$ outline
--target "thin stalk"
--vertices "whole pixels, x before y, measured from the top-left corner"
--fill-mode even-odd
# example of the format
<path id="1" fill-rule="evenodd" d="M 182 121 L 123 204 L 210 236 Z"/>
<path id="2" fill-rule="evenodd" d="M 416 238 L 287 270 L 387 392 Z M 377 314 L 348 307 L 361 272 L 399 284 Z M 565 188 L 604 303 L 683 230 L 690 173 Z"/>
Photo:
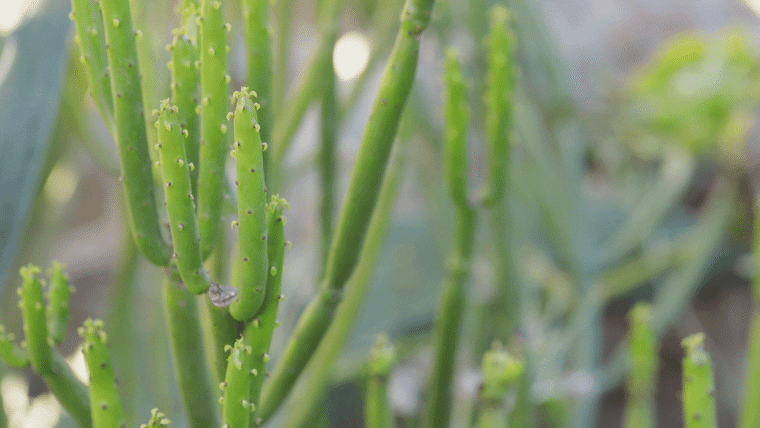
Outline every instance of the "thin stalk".
<path id="1" fill-rule="evenodd" d="M 213 398 L 216 392 L 212 386 L 211 377 L 203 347 L 203 334 L 195 296 L 181 281 L 177 276 L 164 278 L 163 294 L 165 313 L 170 339 L 173 363 L 176 377 L 190 426 L 196 428 L 205 428 L 217 426 L 220 420 L 218 412 L 218 405 Z"/>
<path id="2" fill-rule="evenodd" d="M 394 48 L 384 73 L 377 96 L 364 133 L 345 199 L 333 238 L 320 293 L 312 301 L 302 315 L 280 361 L 271 375 L 268 389 L 271 399 L 264 393 L 264 399 L 271 403 L 269 410 L 273 412 L 288 392 L 306 363 L 313 353 L 331 322 L 338 304 L 342 299 L 343 288 L 354 270 L 378 196 L 380 187 L 403 109 L 414 79 L 418 57 L 421 33 L 429 24 L 434 0 L 408 0 L 402 13 L 401 24 Z"/>
<path id="3" fill-rule="evenodd" d="M 392 419 L 392 413 L 388 398 L 388 378 L 393 367 L 396 361 L 396 354 L 395 349 L 386 336 L 382 335 L 377 338 L 375 345 L 370 354 L 369 367 L 369 378 L 367 382 L 367 390 L 365 396 L 365 419 L 367 428 L 390 428 L 393 426 Z"/>
<path id="4" fill-rule="evenodd" d="M 381 189 L 376 209 L 373 215 L 356 270 L 347 286 L 345 300 L 338 308 L 335 318 L 309 364 L 309 376 L 298 383 L 292 401 L 287 408 L 293 411 L 286 412 L 289 416 L 285 426 L 301 427 L 318 408 L 329 386 L 332 370 L 339 353 L 354 325 L 368 287 L 386 232 L 388 223 L 402 177 L 403 179 L 407 158 L 404 141 L 395 147 Z M 270 383 L 265 383 L 259 416 L 265 421 L 275 412 L 288 391 L 272 390 L 271 376 Z"/>
<path id="5" fill-rule="evenodd" d="M 292 12 L 293 0 L 275 0 L 275 6 L 276 10 L 275 14 L 277 21 L 277 34 L 275 52 L 275 61 L 273 69 L 273 82 L 272 95 L 274 112 L 281 112 L 284 105 L 286 89 L 286 85 L 289 79 L 289 72 L 288 68 L 289 64 L 289 38 L 292 19 Z"/>
<path id="6" fill-rule="evenodd" d="M 337 166 L 335 160 L 340 111 L 337 101 L 336 86 L 332 56 L 327 60 L 322 73 L 326 76 L 323 91 L 321 107 L 321 141 L 319 159 L 319 168 L 321 192 L 320 212 L 321 252 L 323 263 L 327 259 L 333 226 L 333 216 L 335 201 L 335 178 L 337 174 Z"/>
<path id="7" fill-rule="evenodd" d="M 50 283 L 47 294 L 48 305 L 47 310 L 48 334 L 54 345 L 59 345 L 63 340 L 66 334 L 67 330 L 69 316 L 70 298 L 73 289 L 68 282 L 68 276 L 65 274 L 63 265 L 57 262 L 53 262 L 53 266 L 48 272 Z"/>
<path id="8" fill-rule="evenodd" d="M 110 69 L 111 85 L 114 103 L 115 137 L 120 159 L 122 175 L 121 181 L 126 197 L 132 233 L 140 251 L 151 263 L 162 266 L 168 265 L 171 255 L 171 249 L 162 237 L 160 223 L 153 190 L 153 179 L 146 131 L 135 36 L 128 0 L 101 0 L 101 6 L 106 38 L 107 55 Z"/>

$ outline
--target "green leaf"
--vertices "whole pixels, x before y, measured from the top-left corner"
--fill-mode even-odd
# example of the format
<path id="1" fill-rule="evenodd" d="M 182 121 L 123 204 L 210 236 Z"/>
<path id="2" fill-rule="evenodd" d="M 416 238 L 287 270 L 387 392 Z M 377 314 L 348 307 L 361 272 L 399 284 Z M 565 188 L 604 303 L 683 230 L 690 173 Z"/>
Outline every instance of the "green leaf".
<path id="1" fill-rule="evenodd" d="M 66 67 L 69 24 L 69 3 L 48 1 L 39 13 L 5 38 L 0 56 L 0 108 L 0 200 L 0 278 L 4 278 L 19 249 L 19 245 L 26 229 L 34 201 L 43 178 L 45 158 L 50 146 L 50 138 L 58 111 L 61 89 L 61 80 Z"/>

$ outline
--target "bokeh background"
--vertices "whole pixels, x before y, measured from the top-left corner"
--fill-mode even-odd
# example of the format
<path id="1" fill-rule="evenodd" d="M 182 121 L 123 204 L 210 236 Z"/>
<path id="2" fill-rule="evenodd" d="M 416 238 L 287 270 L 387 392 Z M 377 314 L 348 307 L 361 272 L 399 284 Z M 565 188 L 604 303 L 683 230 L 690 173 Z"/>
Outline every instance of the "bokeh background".
<path id="1" fill-rule="evenodd" d="M 720 427 L 733 427 L 741 407 L 748 329 L 753 307 L 752 208 L 759 194 L 757 106 L 760 98 L 760 4 L 735 0 L 513 0 L 519 86 L 515 94 L 516 124 L 508 202 L 501 208 L 511 227 L 494 231 L 497 219 L 486 218 L 481 224 L 469 291 L 468 314 L 456 384 L 459 414 L 465 415 L 477 396 L 479 357 L 490 336 L 481 334 L 483 325 L 513 321 L 512 345 L 536 361 L 531 389 L 542 426 L 567 426 L 576 397 L 596 393 L 600 403 L 594 421 L 600 427 L 618 427 L 625 402 L 621 345 L 627 330 L 626 312 L 635 301 L 653 301 L 661 343 L 657 407 L 660 427 L 681 427 L 680 338 L 704 330 L 715 365 Z M 86 317 L 102 317 L 108 322 L 128 325 L 115 331 L 118 366 L 137 377 L 125 380 L 126 402 L 142 416 L 158 405 L 180 427 L 184 422 L 170 363 L 160 299 L 160 272 L 137 258 L 126 233 L 114 145 L 88 94 L 65 0 L 0 0 L 0 322 L 20 336 L 21 320 L 16 305 L 19 267 L 30 262 L 47 267 L 53 259 L 65 264 L 75 288 L 69 334 L 61 349 L 77 365 L 79 338 L 74 331 Z M 362 426 L 359 373 L 376 334 L 386 332 L 399 344 L 402 357 L 389 382 L 399 426 L 413 426 L 421 408 L 432 353 L 430 342 L 433 314 L 452 234 L 453 216 L 441 169 L 441 95 L 443 50 L 450 44 L 458 48 L 467 72 L 473 110 L 470 140 L 471 186 L 476 190 L 483 178 L 483 46 L 489 1 L 440 0 L 432 27 L 425 33 L 415 86 L 398 137 L 407 142 L 407 169 L 367 301 L 334 373 L 334 386 L 326 403 L 332 427 Z M 342 195 L 397 24 L 402 1 L 348 0 L 341 16 L 341 36 L 333 54 L 345 111 L 339 134 L 338 195 Z M 284 159 L 281 193 L 290 203 L 286 236 L 293 244 L 285 260 L 283 322 L 273 341 L 274 360 L 301 310 L 315 292 L 321 265 L 318 174 L 315 158 L 320 112 L 316 103 L 308 111 Z M 12 426 L 44 427 L 72 425 L 33 374 L 4 370 L 0 390 Z M 281 91 L 284 101 L 291 97 L 320 40 L 315 3 L 291 0 Z M 171 1 L 133 2 L 137 21 L 151 44 L 154 100 L 168 96 L 165 46 L 177 24 Z M 237 7 L 230 2 L 232 89 L 243 84 L 245 56 Z M 513 285 L 508 299 L 522 301 L 519 314 L 507 314 L 496 285 L 505 278 Z M 501 327 L 488 327 L 494 337 Z"/>

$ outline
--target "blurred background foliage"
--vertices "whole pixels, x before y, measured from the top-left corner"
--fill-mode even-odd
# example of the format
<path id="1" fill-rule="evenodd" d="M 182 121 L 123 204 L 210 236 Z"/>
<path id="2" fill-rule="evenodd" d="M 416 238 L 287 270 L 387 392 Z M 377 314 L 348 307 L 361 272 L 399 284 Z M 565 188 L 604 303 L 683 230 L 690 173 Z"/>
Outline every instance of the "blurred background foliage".
<path id="1" fill-rule="evenodd" d="M 625 398 L 621 382 L 627 368 L 625 314 L 636 300 L 652 301 L 655 332 L 661 339 L 657 406 L 659 427 L 680 427 L 680 337 L 703 330 L 716 367 L 720 426 L 733 426 L 741 402 L 750 302 L 752 209 L 757 193 L 757 105 L 760 94 L 757 18 L 745 4 L 714 1 L 685 6 L 678 2 L 579 0 L 570 2 L 510 0 L 517 40 L 518 80 L 509 197 L 480 224 L 456 385 L 455 427 L 465 424 L 477 396 L 479 362 L 493 338 L 500 338 L 527 361 L 527 377 L 515 399 L 530 398 L 531 405 L 514 419 L 538 426 L 618 427 Z M 132 423 L 157 405 L 179 426 L 185 426 L 170 362 L 160 298 L 160 273 L 139 259 L 125 229 L 114 146 L 86 91 L 86 82 L 67 15 L 71 6 L 66 0 L 47 0 L 11 10 L 16 1 L 2 0 L 0 17 L 21 16 L 19 22 L 0 22 L 0 320 L 10 331 L 22 332 L 15 294 L 20 266 L 31 262 L 46 267 L 55 259 L 65 263 L 76 289 L 71 325 L 73 329 L 88 317 L 104 317 L 113 344 L 112 354 Z M 419 417 L 431 356 L 431 326 L 447 252 L 451 245 L 454 214 L 443 183 L 441 97 L 443 50 L 451 44 L 460 50 L 471 95 L 470 165 L 473 189 L 484 179 L 483 127 L 486 12 L 493 1 L 439 0 L 431 29 L 424 35 L 418 74 L 398 138 L 408 142 L 407 172 L 365 305 L 335 371 L 322 422 L 339 427 L 361 426 L 362 375 L 367 354 L 377 333 L 386 332 L 399 347 L 399 363 L 390 378 L 391 398 L 399 426 L 414 426 Z M 313 102 L 281 163 L 278 188 L 292 205 L 285 237 L 294 243 L 284 263 L 282 326 L 273 341 L 273 361 L 315 289 L 321 264 L 316 136 L 320 109 Z M 348 0 L 342 13 L 341 38 L 334 52 L 341 105 L 337 195 L 342 195 L 369 107 L 391 44 L 402 2 Z M 277 0 L 273 6 L 280 118 L 318 46 L 320 1 Z M 140 59 L 155 105 L 169 94 L 166 46 L 176 23 L 173 1 L 132 2 L 137 26 L 147 35 Z M 44 384 L 31 373 L 4 372 L 0 392 L 12 426 L 66 426 L 74 424 L 46 397 Z M 243 83 L 245 56 L 237 2 L 230 2 L 232 88 Z M 61 350 L 76 357 L 79 337 L 70 333 Z M 356 48 L 341 65 L 340 43 Z"/>

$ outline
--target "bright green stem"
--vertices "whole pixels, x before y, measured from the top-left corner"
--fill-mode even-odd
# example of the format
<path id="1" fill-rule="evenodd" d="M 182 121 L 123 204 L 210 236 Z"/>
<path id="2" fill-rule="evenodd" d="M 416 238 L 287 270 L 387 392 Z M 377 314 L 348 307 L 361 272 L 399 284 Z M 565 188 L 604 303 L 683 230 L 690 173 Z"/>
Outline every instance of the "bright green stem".
<path id="1" fill-rule="evenodd" d="M 45 310 L 45 304 L 42 291 L 42 282 L 39 277 L 41 270 L 37 266 L 30 265 L 22 268 L 20 272 L 23 278 L 23 284 L 20 292 L 24 322 L 23 326 L 26 338 L 26 342 L 33 369 L 39 373 L 50 372 L 52 363 L 52 348 L 48 341 L 47 322 Z"/>
<path id="2" fill-rule="evenodd" d="M 200 22 L 200 55 L 201 99 L 200 108 L 201 116 L 200 169 L 198 195 L 198 217 L 202 252 L 205 259 L 214 247 L 219 231 L 223 195 L 226 189 L 225 170 L 225 162 L 228 151 L 226 118 L 228 111 L 228 85 L 230 78 L 227 72 L 226 53 L 228 49 L 226 42 L 227 27 L 224 22 L 222 4 L 219 0 L 203 0 Z"/>
<path id="3" fill-rule="evenodd" d="M 258 115 L 262 124 L 261 137 L 262 141 L 272 144 L 271 136 L 274 125 L 273 115 L 274 109 L 272 97 L 272 42 L 268 26 L 269 0 L 242 0 L 244 27 L 244 33 L 247 50 L 247 85 L 258 94 L 257 102 L 261 105 L 261 109 Z M 268 163 L 269 153 L 264 153 L 264 171 L 268 178 L 269 172 Z"/>
<path id="4" fill-rule="evenodd" d="M 327 262 L 323 287 L 339 292 L 353 271 L 377 200 L 385 169 L 398 126 L 399 120 L 414 79 L 419 51 L 421 32 L 429 25 L 434 0 L 407 0 L 401 19 L 401 24 L 391 56 L 383 74 L 379 90 L 362 137 L 360 148 L 355 162 L 345 200 L 340 213 Z"/>
<path id="5" fill-rule="evenodd" d="M 171 250 L 161 235 L 160 223 L 154 195 L 152 173 L 146 131 L 137 53 L 135 42 L 135 31 L 132 24 L 129 2 L 125 0 L 100 0 L 106 37 L 107 54 L 109 62 L 112 92 L 114 99 L 115 138 L 118 149 L 122 172 L 121 181 L 125 192 L 131 229 L 140 251 L 151 263 L 162 266 L 168 265 L 171 255 Z"/>
<path id="6" fill-rule="evenodd" d="M 102 16 L 94 0 L 73 0 L 72 5 L 72 11 L 71 16 L 75 22 L 77 33 L 76 39 L 81 49 L 82 55 L 81 59 L 86 68 L 88 81 L 95 105 L 112 134 L 115 134 L 114 130 L 113 103 L 110 78 L 107 71 L 107 62 L 105 37 Z"/>
<path id="7" fill-rule="evenodd" d="M 382 78 L 379 91 L 362 138 L 361 144 L 331 247 L 324 280 L 319 295 L 314 298 L 301 316 L 294 332 L 285 349 L 283 357 L 270 378 L 272 397 L 264 411 L 273 412 L 290 389 L 306 363 L 314 352 L 333 318 L 335 309 L 342 298 L 342 289 L 355 267 L 378 195 L 402 110 L 414 79 L 419 49 L 420 35 L 429 22 L 433 4 L 433 0 L 408 0 L 401 18 L 401 25 L 393 51 Z M 265 393 L 264 398 L 270 400 Z"/>
<path id="8" fill-rule="evenodd" d="M 0 324 L 0 357 L 7 364 L 12 367 L 22 369 L 29 366 L 30 362 L 28 354 L 14 343 L 15 337 L 14 333 L 7 333 L 4 326 Z"/>
<path id="9" fill-rule="evenodd" d="M 445 155 L 446 173 L 452 197 L 457 207 L 468 207 L 467 190 L 467 180 L 468 162 L 466 142 L 469 113 L 466 91 L 455 49 L 450 48 L 447 52 L 445 75 L 444 116 L 446 148 Z"/>
<path id="10" fill-rule="evenodd" d="M 509 135 L 511 131 L 512 103 L 511 99 L 514 85 L 514 68 L 512 58 L 512 34 L 509 28 L 510 14 L 506 8 L 497 6 L 490 10 L 491 26 L 491 31 L 487 41 L 488 47 L 488 65 L 486 91 L 486 139 L 488 146 L 489 181 L 484 202 L 487 206 L 494 206 L 503 198 L 507 184 L 510 143 Z"/>
<path id="11" fill-rule="evenodd" d="M 483 377 L 478 418 L 478 428 L 504 428 L 508 426 L 504 399 L 510 387 L 521 377 L 524 370 L 524 364 L 506 351 L 499 342 L 493 342 L 491 349 L 484 354 L 481 368 Z"/>
<path id="12" fill-rule="evenodd" d="M 263 159 L 264 146 L 260 133 L 261 128 L 256 113 L 260 106 L 251 99 L 255 92 L 249 93 L 247 88 L 243 87 L 240 91 L 236 91 L 233 97 L 238 100 L 234 113 L 234 130 L 235 140 L 232 153 L 235 159 L 236 169 L 236 187 L 238 199 L 238 219 L 236 223 L 239 232 L 237 269 L 237 284 L 239 293 L 230 306 L 230 313 L 236 320 L 247 321 L 254 317 L 259 310 L 264 300 L 269 269 L 267 257 L 267 227 L 266 188 L 264 180 Z"/>
<path id="13" fill-rule="evenodd" d="M 275 111 L 282 111 L 286 89 L 286 85 L 289 79 L 288 66 L 288 51 L 290 31 L 291 25 L 293 0 L 277 0 L 275 4 L 276 6 L 277 31 L 276 50 L 273 78 L 272 98 Z"/>
<path id="14" fill-rule="evenodd" d="M 224 395 L 220 398 L 223 408 L 223 428 L 249 427 L 249 420 L 256 407 L 250 400 L 250 389 L 254 378 L 263 375 L 253 370 L 253 348 L 245 342 L 253 335 L 250 330 L 255 329 L 254 323 L 248 323 L 242 337 L 237 340 L 234 345 L 228 345 L 225 349 L 229 354 L 225 380 L 220 386 Z"/>
<path id="15" fill-rule="evenodd" d="M 319 409 L 328 388 L 335 362 L 348 336 L 355 324 L 360 308 L 363 303 L 386 232 L 388 223 L 403 174 L 407 155 L 402 141 L 395 149 L 391 157 L 378 200 L 377 208 L 374 212 L 356 271 L 347 287 L 345 299 L 335 313 L 335 321 L 331 324 L 314 355 L 309 362 L 309 376 L 297 385 L 297 389 L 293 394 L 293 403 L 289 404 L 288 420 L 286 426 L 293 428 L 307 426 Z M 292 388 L 292 378 L 285 375 L 286 371 L 301 364 L 305 364 L 307 359 L 297 360 L 302 357 L 296 348 L 286 348 L 285 354 L 266 384 L 261 405 L 260 417 L 265 421 L 273 414 Z M 317 312 L 327 310 L 321 299 L 311 303 Z"/>
<path id="16" fill-rule="evenodd" d="M 657 339 L 651 324 L 651 305 L 640 303 L 633 307 L 629 313 L 630 328 L 628 341 L 631 365 L 627 381 L 627 395 L 626 410 L 624 418 L 624 428 L 651 428 L 655 426 L 654 397 L 658 357 L 657 352 Z"/>
<path id="17" fill-rule="evenodd" d="M 279 303 L 282 297 L 280 293 L 283 268 L 284 251 L 286 243 L 284 237 L 284 226 L 286 219 L 282 213 L 283 209 L 288 206 L 286 201 L 274 195 L 267 208 L 268 236 L 268 251 L 269 269 L 267 280 L 267 293 L 260 312 L 253 322 L 255 329 L 249 343 L 253 350 L 253 368 L 259 375 L 253 379 L 250 392 L 251 402 L 255 404 L 259 403 L 269 351 L 274 330 L 278 326 L 277 317 Z M 252 425 L 258 425 L 254 419 Z"/>
<path id="18" fill-rule="evenodd" d="M 200 132 L 198 115 L 195 110 L 200 96 L 199 88 L 200 80 L 200 73 L 195 64 L 199 60 L 198 43 L 198 30 L 196 22 L 197 17 L 195 9 L 184 9 L 188 12 L 183 26 L 176 31 L 172 43 L 169 47 L 171 51 L 170 69 L 171 73 L 171 95 L 172 103 L 178 107 L 180 126 L 188 132 L 188 136 L 184 141 L 188 164 L 199 167 L 199 152 Z M 190 172 L 193 195 L 197 195 L 198 168 Z"/>
<path id="19" fill-rule="evenodd" d="M 203 345 L 203 334 L 196 304 L 196 296 L 181 282 L 175 279 L 165 278 L 163 288 L 164 304 L 176 377 L 185 407 L 190 426 L 196 428 L 206 428 L 217 426 L 219 421 L 218 405 L 213 398 L 216 392 L 212 386 L 211 377 L 207 363 Z"/>
<path id="20" fill-rule="evenodd" d="M 324 67 L 323 72 L 325 80 L 323 91 L 321 109 L 321 141 L 319 157 L 319 168 L 321 191 L 320 216 L 321 232 L 321 252 L 323 263 L 327 258 L 333 226 L 333 216 L 335 201 L 335 179 L 337 166 L 335 161 L 336 153 L 336 145 L 340 113 L 337 99 L 334 70 L 332 56 L 330 56 Z"/>
<path id="21" fill-rule="evenodd" d="M 684 428 L 717 428 L 716 407 L 714 394 L 715 390 L 711 359 L 709 355 L 704 349 L 704 334 L 690 335 L 681 342 L 686 352 L 683 362 L 683 404 Z"/>
<path id="22" fill-rule="evenodd" d="M 107 346 L 107 336 L 104 330 L 102 321 L 88 318 L 78 332 L 84 340 L 83 349 L 84 358 L 88 368 L 90 383 L 90 401 L 94 428 L 110 428 L 126 426 L 124 414 Z"/>
<path id="23" fill-rule="evenodd" d="M 390 428 L 393 426 L 392 421 L 392 414 L 388 399 L 388 377 L 396 361 L 396 356 L 395 349 L 386 336 L 382 335 L 377 338 L 375 345 L 370 354 L 369 367 L 369 376 L 365 400 L 365 419 L 367 428 Z"/>
<path id="24" fill-rule="evenodd" d="M 60 353 L 54 350 L 52 354 L 52 365 L 49 371 L 45 372 L 38 372 L 43 378 L 62 406 L 82 428 L 91 428 L 94 426 L 91 414 L 88 388 L 83 385 L 76 377 L 71 370 L 68 364 Z"/>
<path id="25" fill-rule="evenodd" d="M 170 224 L 172 241 L 178 270 L 186 287 L 195 294 L 202 294 L 210 287 L 211 280 L 202 262 L 194 200 L 191 187 L 190 170 L 193 166 L 188 163 L 184 139 L 189 133 L 180 126 L 177 106 L 171 106 L 168 99 L 161 102 L 156 125 L 158 132 L 158 142 L 155 146 L 159 153 L 159 160 L 164 181 L 166 204 Z"/>
<path id="26" fill-rule="evenodd" d="M 69 315 L 70 301 L 70 295 L 73 290 L 68 283 L 68 276 L 65 274 L 63 265 L 57 262 L 53 262 L 53 267 L 47 272 L 50 279 L 50 283 L 47 295 L 48 303 L 47 311 L 48 335 L 56 346 L 60 344 L 66 335 Z"/>
<path id="27" fill-rule="evenodd" d="M 334 43 L 330 44 L 328 40 L 323 40 L 317 52 L 308 67 L 306 73 L 301 79 L 295 93 L 281 109 L 282 125 L 278 125 L 275 130 L 274 160 L 278 161 L 282 159 L 309 106 L 320 93 L 325 77 L 324 72 L 326 63 L 331 61 Z"/>
<path id="28" fill-rule="evenodd" d="M 435 330 L 435 357 L 432 374 L 432 383 L 428 400 L 425 426 L 431 428 L 448 426 L 450 418 L 451 398 L 451 390 L 459 339 L 459 335 L 466 295 L 464 288 L 469 274 L 474 243 L 476 221 L 477 215 L 474 209 L 461 206 L 458 210 L 455 248 L 450 256 L 447 268 L 448 272 L 442 287 L 442 294 L 438 309 Z"/>
<path id="29" fill-rule="evenodd" d="M 171 422 L 164 413 L 158 412 L 158 408 L 154 408 L 151 412 L 151 416 L 147 424 L 142 424 L 139 428 L 160 428 L 165 427 L 171 424 Z"/>

